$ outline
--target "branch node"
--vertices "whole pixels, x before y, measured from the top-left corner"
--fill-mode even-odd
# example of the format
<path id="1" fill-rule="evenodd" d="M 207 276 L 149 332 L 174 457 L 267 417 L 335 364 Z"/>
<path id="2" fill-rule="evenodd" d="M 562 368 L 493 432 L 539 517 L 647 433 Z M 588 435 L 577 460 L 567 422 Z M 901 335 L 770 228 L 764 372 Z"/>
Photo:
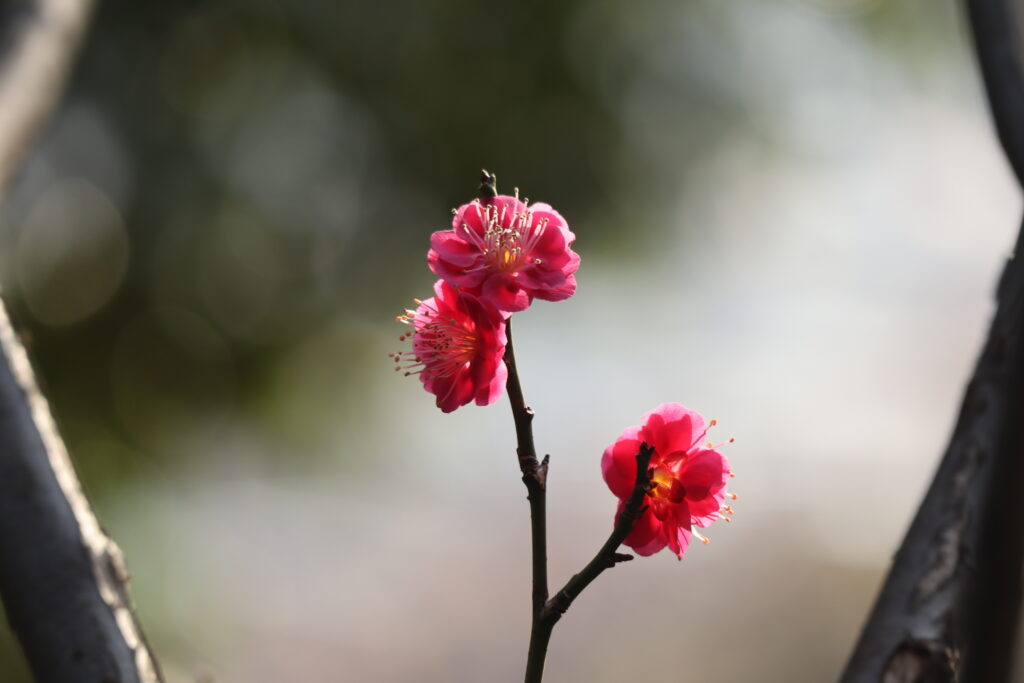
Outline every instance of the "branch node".
<path id="1" fill-rule="evenodd" d="M 548 473 L 550 459 L 550 455 L 546 454 L 540 463 L 536 475 L 538 482 L 542 487 L 546 487 L 546 481 Z"/>
<path id="2" fill-rule="evenodd" d="M 569 595 L 564 587 L 545 604 L 544 608 L 541 613 L 541 619 L 547 621 L 547 620 L 556 621 L 566 612 L 572 603 L 574 596 Z"/>

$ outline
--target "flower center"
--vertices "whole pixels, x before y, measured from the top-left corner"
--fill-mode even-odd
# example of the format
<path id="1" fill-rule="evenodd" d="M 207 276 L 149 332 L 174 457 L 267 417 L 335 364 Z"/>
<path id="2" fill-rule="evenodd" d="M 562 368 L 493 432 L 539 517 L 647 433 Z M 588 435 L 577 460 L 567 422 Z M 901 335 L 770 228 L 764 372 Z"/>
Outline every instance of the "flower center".
<path id="1" fill-rule="evenodd" d="M 671 471 L 663 467 L 659 467 L 654 470 L 651 481 L 652 487 L 648 493 L 651 498 L 657 500 L 666 500 L 673 503 L 679 503 L 685 498 L 686 490 L 682 483 L 675 476 Z"/>
<path id="2" fill-rule="evenodd" d="M 426 371 L 436 376 L 449 376 L 466 365 L 476 355 L 477 345 L 477 337 L 453 321 L 441 318 L 436 318 L 421 326 L 414 334 L 413 350 L 423 363 Z"/>
<path id="3" fill-rule="evenodd" d="M 463 222 L 462 229 L 465 239 L 478 248 L 484 258 L 483 268 L 505 273 L 514 273 L 531 260 L 531 254 L 543 234 L 548 222 L 547 217 L 534 224 L 532 213 L 527 209 L 516 212 L 509 203 L 483 205 L 477 202 L 476 207 L 477 215 L 484 229 L 482 237 Z M 533 259 L 534 263 L 540 263 L 540 259 Z"/>
<path id="4" fill-rule="evenodd" d="M 413 331 L 400 337 L 401 342 L 412 335 L 412 351 L 390 354 L 396 363 L 396 370 L 404 370 L 406 376 L 421 373 L 427 379 L 449 377 L 463 369 L 478 353 L 480 340 L 473 330 L 451 317 L 442 315 L 430 301 L 420 304 L 419 311 L 408 311 L 396 319 L 413 327 Z"/>

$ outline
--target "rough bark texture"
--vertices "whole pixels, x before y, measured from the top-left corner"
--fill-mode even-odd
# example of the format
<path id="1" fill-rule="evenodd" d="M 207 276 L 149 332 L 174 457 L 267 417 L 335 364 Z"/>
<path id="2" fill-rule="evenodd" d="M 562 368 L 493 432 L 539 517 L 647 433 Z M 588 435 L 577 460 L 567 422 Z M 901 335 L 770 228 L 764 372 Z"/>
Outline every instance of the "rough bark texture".
<path id="1" fill-rule="evenodd" d="M 36 679 L 42 683 L 150 683 L 162 680 L 129 605 L 126 574 L 119 549 L 103 532 L 85 498 L 44 398 L 38 390 L 27 355 L 12 329 L 4 307 L 0 304 L 0 559 L 0 593 L 9 622 L 20 641 Z M 0 195 L 13 175 L 24 153 L 54 107 L 92 4 L 87 0 L 0 0 Z"/>
<path id="2" fill-rule="evenodd" d="M 4 311 L 0 306 L 0 343 L 4 356 L 0 368 L 0 588 L 7 616 L 23 647 L 36 678 L 40 682 L 143 683 L 160 680 L 133 614 L 127 594 L 127 576 L 119 549 L 101 529 L 82 492 L 45 400 L 36 387 L 25 351 L 16 338 Z"/>
<path id="3" fill-rule="evenodd" d="M 997 308 L 985 347 L 966 391 L 954 433 L 933 482 L 897 554 L 876 603 L 842 678 L 843 682 L 902 683 L 948 681 L 998 683 L 1009 679 L 1021 595 L 1022 515 L 1020 490 L 1024 472 L 1021 429 L 1024 424 L 1024 258 L 1024 227 L 1014 253 L 1009 256 L 996 295 Z M 1008 0 L 967 0 L 966 6 L 996 128 L 1009 161 L 1019 181 L 1024 182 L 1024 72 L 1016 12 Z"/>

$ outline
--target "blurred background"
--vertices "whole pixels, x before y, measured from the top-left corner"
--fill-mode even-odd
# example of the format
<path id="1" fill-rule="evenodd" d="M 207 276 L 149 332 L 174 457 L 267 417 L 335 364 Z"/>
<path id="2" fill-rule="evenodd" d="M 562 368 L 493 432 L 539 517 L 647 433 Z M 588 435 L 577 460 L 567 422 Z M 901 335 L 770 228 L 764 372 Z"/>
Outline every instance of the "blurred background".
<path id="1" fill-rule="evenodd" d="M 0 280 L 98 516 L 126 552 L 140 617 L 171 682 L 519 681 L 529 630 L 528 514 L 507 402 L 442 415 L 416 380 L 394 374 L 387 353 L 402 349 L 394 316 L 433 285 L 424 259 L 430 232 L 449 225 L 450 209 L 473 198 L 481 166 L 497 172 L 500 190 L 551 203 L 570 221 L 582 259 L 577 296 L 558 305 L 541 302 L 516 318 L 516 348 L 541 452 L 551 453 L 549 528 L 551 583 L 559 585 L 590 558 L 609 531 L 616 502 L 599 475 L 602 449 L 658 402 L 679 401 L 714 418 L 736 472 L 737 522 L 718 526 L 679 563 L 665 553 L 605 573 L 557 627 L 547 663 L 551 681 L 821 681 L 837 676 L 947 438 L 992 309 L 991 292 L 1018 225 L 1021 203 L 993 136 L 959 5 L 918 0 L 553 0 L 507 4 L 461 0 L 357 2 L 107 0 L 101 3 L 59 112 L 0 209 Z M 5 625 L 0 632 L 0 681 L 30 680 Z"/>

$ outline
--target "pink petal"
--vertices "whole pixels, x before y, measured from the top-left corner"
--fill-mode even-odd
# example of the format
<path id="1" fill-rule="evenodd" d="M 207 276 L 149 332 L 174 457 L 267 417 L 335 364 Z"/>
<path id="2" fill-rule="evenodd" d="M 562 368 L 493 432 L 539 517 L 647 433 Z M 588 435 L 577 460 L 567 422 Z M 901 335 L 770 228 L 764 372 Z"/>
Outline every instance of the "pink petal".
<path id="1" fill-rule="evenodd" d="M 627 499 L 632 491 L 636 481 L 636 457 L 641 441 L 637 438 L 640 429 L 637 425 L 626 429 L 616 442 L 606 449 L 602 458 L 602 470 L 604 478 L 614 495 L 621 499 Z"/>
<path id="2" fill-rule="evenodd" d="M 442 279 L 438 279 L 435 283 L 433 287 L 436 297 L 443 302 L 454 302 L 458 297 L 459 292 L 454 286 Z"/>
<path id="3" fill-rule="evenodd" d="M 458 400 L 458 395 L 456 391 L 457 381 L 456 375 L 450 377 L 432 378 L 423 380 L 425 388 L 436 396 L 436 404 L 443 412 L 448 413 L 452 412 L 462 405 Z"/>
<path id="4" fill-rule="evenodd" d="M 726 486 L 712 488 L 710 494 L 698 501 L 688 501 L 690 513 L 691 523 L 704 527 L 708 526 L 718 519 L 722 517 L 721 511 L 721 507 L 726 497 Z"/>
<path id="5" fill-rule="evenodd" d="M 722 455 L 713 451 L 704 451 L 708 453 L 715 453 L 719 456 L 723 472 L 719 481 L 714 481 L 718 478 L 713 476 L 714 468 L 707 468 L 705 475 L 711 474 L 707 495 L 699 501 L 689 500 L 690 508 L 691 522 L 699 526 L 706 527 L 721 517 L 720 508 L 726 497 L 726 492 L 730 467 L 726 458 Z M 703 492 L 698 484 L 693 495 L 698 495 Z M 687 496 L 691 495 L 687 488 Z"/>
<path id="6" fill-rule="evenodd" d="M 483 282 L 481 296 L 486 299 L 497 309 L 508 312 L 516 312 L 524 310 L 529 307 L 530 301 L 529 295 L 522 290 L 514 278 L 506 274 L 493 274 Z"/>
<path id="7" fill-rule="evenodd" d="M 542 265 L 533 264 L 529 264 L 520 268 L 517 272 L 517 279 L 521 287 L 528 290 L 541 290 L 554 288 L 559 286 L 565 282 L 566 277 L 560 270 L 547 268 Z"/>
<path id="8" fill-rule="evenodd" d="M 437 253 L 438 257 L 444 260 L 453 267 L 468 268 L 480 259 L 482 255 L 480 248 L 467 242 L 464 238 L 449 230 L 433 232 L 430 240 L 431 250 Z"/>
<path id="9" fill-rule="evenodd" d="M 497 401 L 505 391 L 508 373 L 505 362 L 499 362 L 488 383 L 478 388 L 476 399 L 476 405 L 489 405 Z"/>
<path id="10" fill-rule="evenodd" d="M 666 522 L 666 532 L 668 547 L 681 559 L 689 544 L 692 535 L 690 523 L 690 513 L 685 502 L 673 507 L 674 516 L 671 523 Z"/>
<path id="11" fill-rule="evenodd" d="M 710 526 L 714 522 L 722 517 L 720 509 L 723 498 L 717 498 L 713 495 L 707 497 L 699 502 L 690 504 L 689 508 L 690 514 L 690 520 L 692 524 L 702 527 Z"/>
<path id="12" fill-rule="evenodd" d="M 677 534 L 675 544 L 678 549 L 674 549 L 678 557 L 681 559 L 685 553 L 691 541 L 692 532 L 690 527 L 679 526 L 675 529 Z"/>
<path id="13" fill-rule="evenodd" d="M 662 550 L 666 545 L 666 540 L 663 534 L 658 533 L 651 541 L 646 544 L 638 544 L 632 547 L 637 554 L 643 556 L 650 556 Z"/>
<path id="14" fill-rule="evenodd" d="M 686 496 L 689 501 L 700 501 L 709 496 L 713 488 L 720 488 L 725 485 L 729 470 L 728 462 L 719 452 L 712 450 L 702 450 L 690 454 L 682 466 L 677 476 L 686 489 Z"/>
<path id="15" fill-rule="evenodd" d="M 577 286 L 576 280 L 573 275 L 569 275 L 561 285 L 551 288 L 533 290 L 531 293 L 536 298 L 548 301 L 562 301 L 571 297 L 575 293 Z"/>
<path id="16" fill-rule="evenodd" d="M 468 372 L 456 372 L 454 385 L 455 389 L 451 396 L 447 399 L 446 404 L 452 407 L 448 410 L 442 408 L 443 412 L 450 412 L 457 408 L 467 404 L 473 400 L 474 390 L 474 385 L 471 377 Z"/>
<path id="17" fill-rule="evenodd" d="M 566 245 L 575 240 L 575 235 L 569 230 L 567 221 L 561 214 L 547 203 L 537 202 L 530 205 L 530 210 L 534 217 L 533 223 L 539 222 L 540 219 L 547 218 L 549 227 L 557 227 L 565 237 Z"/>
<path id="18" fill-rule="evenodd" d="M 461 229 L 464 233 L 462 226 L 465 224 L 477 235 L 482 236 L 484 232 L 483 223 L 480 218 L 483 214 L 483 209 L 475 199 L 473 202 L 460 206 L 453 216 L 452 223 L 452 231 L 458 233 Z"/>
<path id="19" fill-rule="evenodd" d="M 550 204 L 543 202 L 533 202 L 528 206 L 532 213 L 549 213 L 554 215 L 559 222 L 565 223 L 565 220 L 561 216 Z"/>
<path id="20" fill-rule="evenodd" d="M 697 413 L 677 403 L 663 403 L 643 416 L 643 423 L 650 428 L 649 433 L 652 439 L 657 439 L 654 443 L 662 459 L 669 462 L 680 458 L 689 450 L 694 440 L 702 435 L 705 429 L 703 418 Z"/>
<path id="21" fill-rule="evenodd" d="M 652 411 L 644 416 L 641 438 L 655 449 L 655 453 L 652 459 L 652 464 L 656 462 L 660 462 L 663 455 L 670 452 L 665 427 L 664 418 L 657 411 Z"/>
<path id="22" fill-rule="evenodd" d="M 573 251 L 569 251 L 569 260 L 562 268 L 563 272 L 570 274 L 575 273 L 579 267 L 581 259 L 580 255 Z"/>
<path id="23" fill-rule="evenodd" d="M 668 421 L 681 419 L 683 415 L 686 415 L 689 411 L 679 403 L 670 402 L 660 404 L 653 409 L 644 414 L 642 421 L 645 423 L 651 419 L 654 415 L 660 416 L 663 421 Z"/>
<path id="24" fill-rule="evenodd" d="M 497 212 L 500 223 L 503 227 L 510 227 L 513 223 L 517 214 L 522 214 L 528 210 L 526 204 L 512 196 L 506 195 L 499 195 L 492 200 Z"/>
<path id="25" fill-rule="evenodd" d="M 439 253 L 432 249 L 428 253 L 428 266 L 432 272 L 441 278 L 455 285 L 463 287 L 477 287 L 487 274 L 486 270 L 475 268 L 468 269 L 453 265 L 441 257 Z"/>
<path id="26" fill-rule="evenodd" d="M 663 524 L 648 510 L 643 512 L 623 542 L 626 546 L 630 547 L 638 554 L 644 556 L 652 555 L 665 547 L 667 541 L 663 533 Z M 621 502 L 616 517 L 616 524 L 620 516 L 625 502 Z"/>
<path id="27" fill-rule="evenodd" d="M 665 500 L 659 499 L 649 499 L 649 508 L 657 519 L 664 522 L 670 518 L 674 506 Z"/>

